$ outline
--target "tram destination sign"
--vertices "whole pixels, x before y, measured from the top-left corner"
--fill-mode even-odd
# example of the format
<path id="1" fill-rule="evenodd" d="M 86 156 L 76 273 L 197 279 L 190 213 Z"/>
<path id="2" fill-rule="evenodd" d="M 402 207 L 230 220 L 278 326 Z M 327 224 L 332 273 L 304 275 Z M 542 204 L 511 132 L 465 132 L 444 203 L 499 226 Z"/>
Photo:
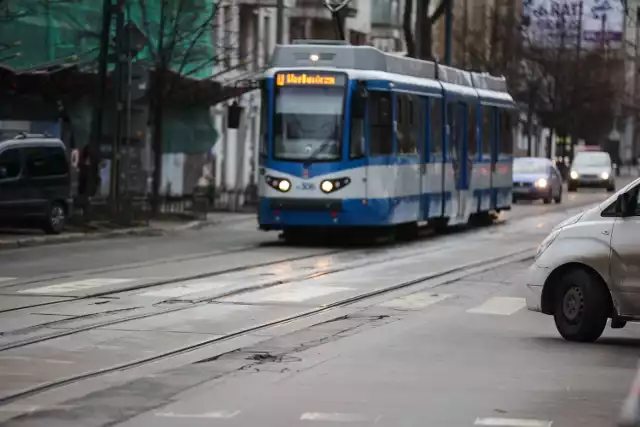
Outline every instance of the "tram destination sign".
<path id="1" fill-rule="evenodd" d="M 276 82 L 277 86 L 288 86 L 292 85 L 303 86 L 344 86 L 346 82 L 346 77 L 342 74 L 318 73 L 297 73 L 288 72 L 284 73 L 278 73 L 276 76 Z"/>

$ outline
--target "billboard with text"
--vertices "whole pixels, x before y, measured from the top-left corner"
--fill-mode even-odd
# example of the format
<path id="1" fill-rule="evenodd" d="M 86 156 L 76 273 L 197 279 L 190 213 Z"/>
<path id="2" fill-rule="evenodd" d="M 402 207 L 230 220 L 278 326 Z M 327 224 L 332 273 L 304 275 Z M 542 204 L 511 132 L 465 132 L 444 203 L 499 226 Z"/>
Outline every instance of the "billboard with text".
<path id="1" fill-rule="evenodd" d="M 621 48 L 624 36 L 625 10 L 621 0 L 524 0 L 523 20 L 525 37 L 528 43 L 540 47 L 552 47 L 576 45 L 579 40 L 585 49 L 591 49 L 603 46 L 614 49 Z"/>

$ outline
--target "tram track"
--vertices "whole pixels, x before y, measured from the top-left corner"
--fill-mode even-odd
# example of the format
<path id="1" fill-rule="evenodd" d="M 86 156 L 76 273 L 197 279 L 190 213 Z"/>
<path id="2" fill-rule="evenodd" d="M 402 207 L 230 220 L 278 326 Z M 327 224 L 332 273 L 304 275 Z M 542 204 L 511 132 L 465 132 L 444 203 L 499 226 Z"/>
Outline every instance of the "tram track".
<path id="1" fill-rule="evenodd" d="M 423 253 L 407 255 L 411 247 L 402 246 L 406 250 L 399 254 L 381 259 L 377 258 L 360 262 L 353 262 L 346 265 L 326 270 L 303 274 L 259 284 L 246 286 L 241 288 L 219 293 L 215 295 L 193 300 L 179 300 L 183 305 L 171 307 L 162 310 L 129 315 L 55 333 L 23 340 L 17 340 L 0 346 L 0 352 L 16 349 L 89 331 L 137 320 L 147 319 L 177 312 L 192 310 L 220 299 L 257 291 L 291 283 L 300 282 L 325 277 L 329 275 L 364 268 L 384 262 L 390 262 L 421 257 Z M 49 328 L 53 325 L 59 326 L 66 323 L 104 317 L 116 313 L 124 313 L 145 308 L 141 307 L 131 307 L 104 312 L 67 318 L 6 332 L 0 336 L 4 338 L 21 335 Z M 152 287 L 195 280 L 190 278 L 155 283 L 133 289 L 119 290 L 102 294 L 111 296 Z M 326 254 L 307 256 L 267 264 L 266 266 L 285 264 L 290 262 L 327 256 Z M 56 301 L 57 304 L 76 302 L 99 296 L 95 295 L 63 301 Z M 229 269 L 226 273 L 234 272 L 240 272 L 265 266 L 265 264 L 248 268 Z M 154 307 L 170 304 L 177 301 L 172 299 L 166 299 L 153 304 Z M 441 250 L 452 248 L 460 244 L 455 242 L 438 247 Z M 375 251 L 363 251 L 362 256 L 379 254 L 383 249 Z M 199 275 L 194 279 L 213 277 L 210 275 Z M 478 232 L 482 231 L 487 227 L 482 227 Z"/>
<path id="2" fill-rule="evenodd" d="M 533 257 L 533 247 L 510 254 L 481 260 L 434 272 L 406 281 L 389 285 L 382 288 L 347 297 L 327 304 L 302 311 L 298 313 L 277 319 L 268 321 L 196 343 L 175 348 L 161 353 L 127 362 L 66 377 L 22 389 L 4 396 L 0 396 L 0 405 L 6 405 L 25 398 L 72 384 L 117 372 L 133 369 L 191 352 L 260 331 L 326 313 L 339 308 L 398 291 L 407 290 L 415 286 L 431 280 L 441 279 L 438 286 L 456 281 L 470 275 L 490 270 L 509 263 L 524 261 Z M 105 325 L 84 328 L 83 330 L 96 329 Z M 20 348 L 35 343 L 20 343 Z M 4 347 L 0 351 L 5 351 L 11 348 Z M 170 311 L 160 313 L 165 314 Z M 58 337 L 49 337 L 53 339 Z"/>

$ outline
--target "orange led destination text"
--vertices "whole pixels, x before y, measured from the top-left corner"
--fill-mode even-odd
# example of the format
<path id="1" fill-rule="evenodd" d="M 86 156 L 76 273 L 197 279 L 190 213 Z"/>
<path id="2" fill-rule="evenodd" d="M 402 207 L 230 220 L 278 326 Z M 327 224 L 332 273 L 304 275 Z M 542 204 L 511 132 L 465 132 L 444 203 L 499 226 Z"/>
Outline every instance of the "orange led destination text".
<path id="1" fill-rule="evenodd" d="M 300 74 L 289 73 L 285 74 L 277 74 L 276 81 L 278 86 L 291 85 L 336 85 L 336 78 L 331 76 L 312 75 L 304 74 Z"/>

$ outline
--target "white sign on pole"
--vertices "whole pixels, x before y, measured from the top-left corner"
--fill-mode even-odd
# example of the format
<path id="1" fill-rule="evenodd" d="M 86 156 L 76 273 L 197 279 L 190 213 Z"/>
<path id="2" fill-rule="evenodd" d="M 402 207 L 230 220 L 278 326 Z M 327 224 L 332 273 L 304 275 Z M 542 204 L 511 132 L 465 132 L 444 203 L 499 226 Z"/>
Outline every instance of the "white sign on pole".
<path id="1" fill-rule="evenodd" d="M 625 9 L 621 0 L 524 0 L 524 8 L 523 15 L 525 27 L 524 31 L 525 39 L 533 45 L 540 47 L 557 47 L 561 45 L 568 46 L 575 45 L 578 40 L 578 34 L 581 27 L 581 44 L 586 50 L 598 47 L 605 43 L 608 48 L 615 49 L 621 47 L 624 35 L 624 21 Z"/>

